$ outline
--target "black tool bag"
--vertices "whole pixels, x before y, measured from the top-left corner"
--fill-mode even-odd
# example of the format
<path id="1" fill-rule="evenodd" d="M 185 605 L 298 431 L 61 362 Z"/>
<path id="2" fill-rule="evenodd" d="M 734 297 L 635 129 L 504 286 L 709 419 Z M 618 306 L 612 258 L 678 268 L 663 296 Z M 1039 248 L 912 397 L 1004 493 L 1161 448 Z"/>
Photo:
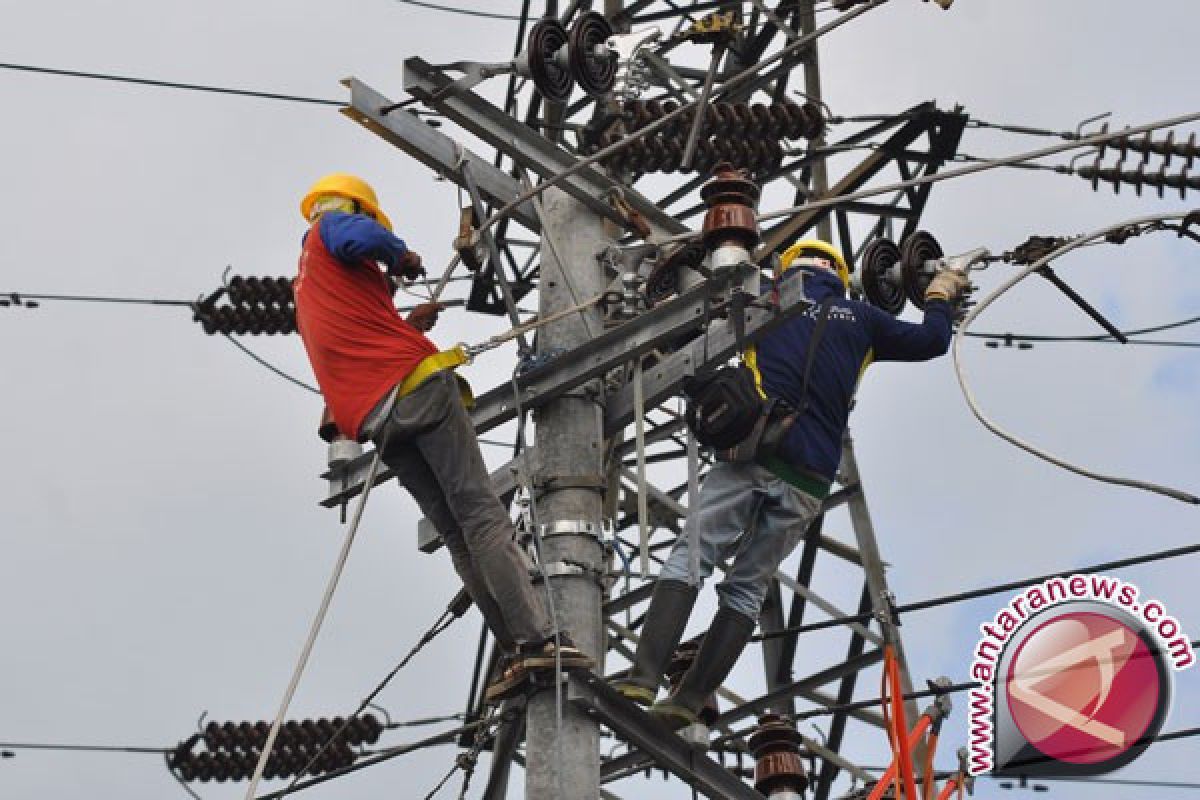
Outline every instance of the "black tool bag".
<path id="1" fill-rule="evenodd" d="M 802 391 L 802 408 L 797 410 L 778 398 L 764 398 L 758 389 L 753 372 L 744 364 L 722 367 L 709 375 L 691 377 L 684 381 L 683 388 L 687 397 L 686 422 L 700 444 L 715 449 L 718 461 L 748 463 L 774 454 L 785 438 L 792 425 L 808 405 L 808 385 L 815 354 L 828 320 L 832 298 L 827 298 L 821 305 L 815 327 L 806 352 Z"/>
<path id="2" fill-rule="evenodd" d="M 763 418 L 764 398 L 759 394 L 752 371 L 745 365 L 723 367 L 708 376 L 687 378 L 682 386 L 687 397 L 686 422 L 700 444 L 720 450 L 731 449 L 752 435 Z"/>

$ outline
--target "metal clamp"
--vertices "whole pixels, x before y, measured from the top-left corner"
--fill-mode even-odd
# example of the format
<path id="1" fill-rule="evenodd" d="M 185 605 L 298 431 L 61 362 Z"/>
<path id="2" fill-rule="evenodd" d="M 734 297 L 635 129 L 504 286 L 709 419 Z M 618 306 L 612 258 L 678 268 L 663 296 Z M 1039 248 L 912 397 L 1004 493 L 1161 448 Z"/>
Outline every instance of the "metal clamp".
<path id="1" fill-rule="evenodd" d="M 577 535 L 588 536 L 598 540 L 602 540 L 602 531 L 599 525 L 589 520 L 558 520 L 548 523 L 544 523 L 539 526 L 539 530 L 541 538 L 548 538 L 558 536 Z"/>
<path id="2" fill-rule="evenodd" d="M 605 570 L 596 568 L 575 560 L 564 560 L 543 564 L 533 571 L 533 579 L 534 583 L 543 582 L 550 578 L 578 576 L 590 578 L 603 588 L 607 574 Z"/>

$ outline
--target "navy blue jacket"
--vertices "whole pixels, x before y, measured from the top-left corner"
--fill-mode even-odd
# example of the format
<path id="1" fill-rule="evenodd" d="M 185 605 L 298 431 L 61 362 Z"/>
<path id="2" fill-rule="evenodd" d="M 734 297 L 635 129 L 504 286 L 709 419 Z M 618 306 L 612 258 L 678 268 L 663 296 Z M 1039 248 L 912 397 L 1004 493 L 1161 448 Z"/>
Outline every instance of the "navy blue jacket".
<path id="1" fill-rule="evenodd" d="M 800 409 L 805 359 L 821 301 L 828 297 L 834 297 L 825 329 L 818 346 L 810 374 L 807 411 L 794 424 L 777 455 L 788 464 L 832 481 L 840 460 L 842 434 L 846 427 L 852 399 L 862 370 L 872 361 L 924 361 L 946 353 L 951 339 L 951 309 L 945 301 L 928 302 L 922 324 L 906 323 L 869 304 L 847 298 L 840 278 L 835 273 L 801 268 L 788 273 L 785 280 L 804 280 L 806 292 L 815 307 L 788 321 L 757 341 L 755 361 L 766 395 L 781 398 L 794 408 Z"/>

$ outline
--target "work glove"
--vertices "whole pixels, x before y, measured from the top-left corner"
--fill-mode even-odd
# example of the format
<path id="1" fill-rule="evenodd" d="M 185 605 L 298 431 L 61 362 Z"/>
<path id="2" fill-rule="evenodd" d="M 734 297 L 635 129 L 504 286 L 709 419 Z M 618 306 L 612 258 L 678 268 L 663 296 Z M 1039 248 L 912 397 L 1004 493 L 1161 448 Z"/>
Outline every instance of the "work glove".
<path id="1" fill-rule="evenodd" d="M 947 269 L 937 273 L 925 291 L 924 298 L 926 302 L 933 300 L 942 300 L 954 305 L 961 301 L 969 288 L 969 282 L 965 274 L 956 270 Z"/>
<path id="2" fill-rule="evenodd" d="M 408 323 L 423 332 L 427 332 L 433 328 L 437 321 L 438 314 L 446 307 L 438 302 L 430 302 L 418 305 L 411 311 L 407 318 Z"/>
<path id="3" fill-rule="evenodd" d="M 400 259 L 396 266 L 388 270 L 390 275 L 409 281 L 413 281 L 427 274 L 422 264 L 422 260 L 420 255 L 414 251 L 408 250 Z"/>

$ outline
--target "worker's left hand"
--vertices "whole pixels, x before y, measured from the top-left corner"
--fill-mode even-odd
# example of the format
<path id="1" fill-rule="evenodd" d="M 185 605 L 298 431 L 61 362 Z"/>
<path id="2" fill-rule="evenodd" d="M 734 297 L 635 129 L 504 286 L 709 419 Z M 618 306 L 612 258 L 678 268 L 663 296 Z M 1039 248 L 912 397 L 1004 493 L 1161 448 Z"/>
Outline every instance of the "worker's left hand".
<path id="1" fill-rule="evenodd" d="M 425 270 L 422 264 L 422 259 L 420 255 L 414 251 L 408 250 L 401 258 L 399 262 L 391 272 L 398 277 L 410 281 L 416 280 L 426 274 Z"/>
<path id="2" fill-rule="evenodd" d="M 939 272 L 930 283 L 924 295 L 926 301 L 935 300 L 944 300 L 954 305 L 963 298 L 969 286 L 969 282 L 965 274 L 956 270 L 945 269 Z"/>
<path id="3" fill-rule="evenodd" d="M 426 332 L 432 329 L 437 321 L 438 314 L 446 307 L 438 302 L 430 302 L 418 305 L 411 311 L 407 318 L 407 322 L 423 332 Z"/>

